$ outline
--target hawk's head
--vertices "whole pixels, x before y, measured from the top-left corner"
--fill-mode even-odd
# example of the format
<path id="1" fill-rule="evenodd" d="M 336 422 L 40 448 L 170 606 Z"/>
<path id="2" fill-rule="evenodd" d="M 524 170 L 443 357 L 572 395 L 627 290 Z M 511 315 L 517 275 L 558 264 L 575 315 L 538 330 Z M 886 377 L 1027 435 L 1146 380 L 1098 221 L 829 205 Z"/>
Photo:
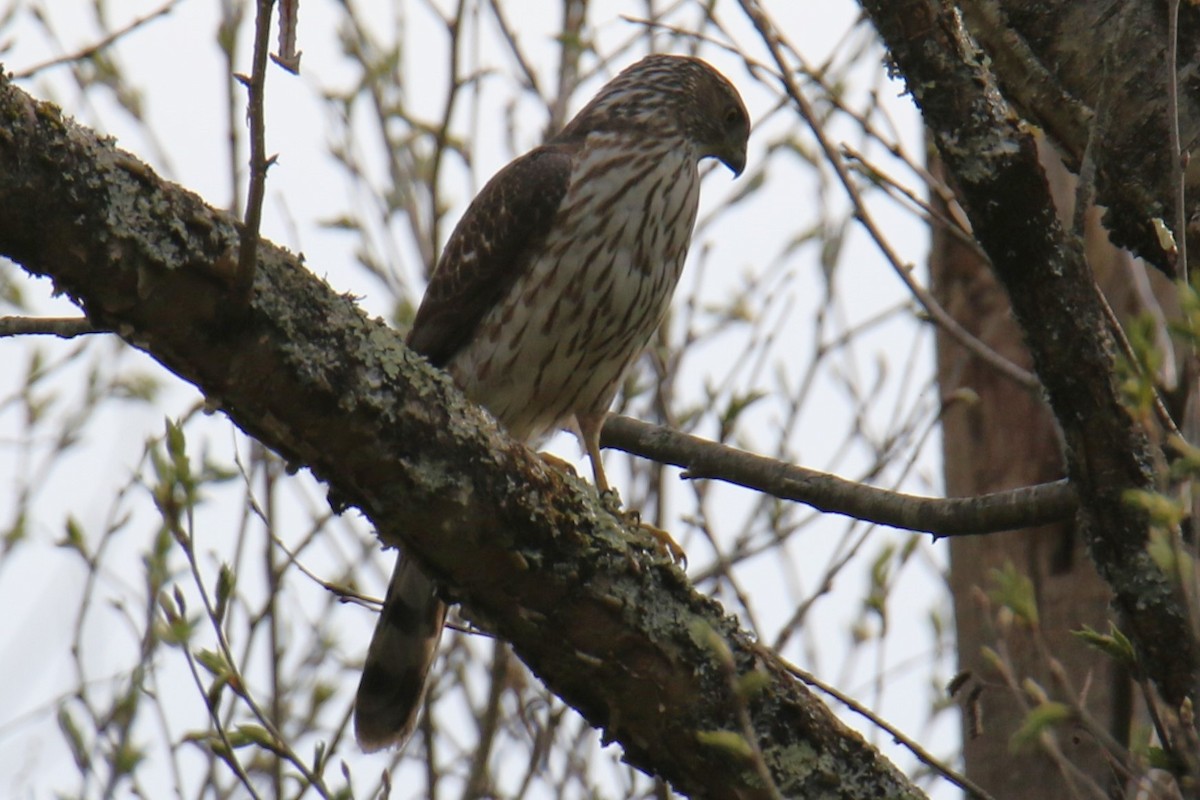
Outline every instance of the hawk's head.
<path id="1" fill-rule="evenodd" d="M 738 176 L 744 170 L 750 123 L 748 113 L 736 88 L 710 65 L 700 59 L 686 56 L 655 54 L 646 57 L 625 69 L 604 87 L 598 94 L 562 131 L 561 138 L 586 136 L 590 133 L 634 129 L 647 135 L 664 137 L 683 136 L 701 158 L 712 157 L 719 159 Z"/>

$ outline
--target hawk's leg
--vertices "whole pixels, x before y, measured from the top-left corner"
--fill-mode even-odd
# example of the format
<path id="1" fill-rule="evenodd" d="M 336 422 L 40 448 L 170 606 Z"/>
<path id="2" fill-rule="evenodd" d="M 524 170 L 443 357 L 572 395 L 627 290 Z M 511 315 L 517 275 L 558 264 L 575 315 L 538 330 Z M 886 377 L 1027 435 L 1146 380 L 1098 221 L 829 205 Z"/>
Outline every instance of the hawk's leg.
<path id="1" fill-rule="evenodd" d="M 601 411 L 597 413 L 585 414 L 575 414 L 581 440 L 593 467 L 594 481 L 599 493 L 603 496 L 611 491 L 603 467 L 599 443 L 601 431 L 608 411 Z M 668 556 L 677 563 L 686 564 L 686 553 L 667 531 L 642 521 L 638 512 L 630 512 L 625 515 L 655 539 L 659 553 Z"/>

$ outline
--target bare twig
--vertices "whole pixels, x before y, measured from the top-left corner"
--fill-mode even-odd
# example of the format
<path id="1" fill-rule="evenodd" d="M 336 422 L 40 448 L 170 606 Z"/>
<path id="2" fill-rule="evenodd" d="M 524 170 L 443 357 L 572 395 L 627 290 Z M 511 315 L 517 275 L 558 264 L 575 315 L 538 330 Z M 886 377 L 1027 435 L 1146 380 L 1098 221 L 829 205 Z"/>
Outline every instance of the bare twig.
<path id="1" fill-rule="evenodd" d="M 801 681 L 836 699 L 856 714 L 862 716 L 891 735 L 895 741 L 903 746 L 915 755 L 917 759 L 978 800 L 993 800 L 991 795 L 964 775 L 955 771 L 923 748 L 914 740 L 882 718 L 847 695 L 820 680 L 813 675 L 788 662 L 772 652 L 771 658 L 781 664 L 788 672 Z"/>
<path id="2" fill-rule="evenodd" d="M 94 325 L 87 318 L 65 318 L 6 316 L 0 318 L 0 337 L 23 335 L 51 335 L 63 338 L 71 338 L 83 335 L 110 332 Z"/>
<path id="3" fill-rule="evenodd" d="M 250 180 L 237 264 L 236 295 L 244 303 L 248 301 L 253 285 L 257 261 L 257 253 L 267 170 L 272 162 L 265 156 L 265 114 L 264 105 L 266 70 L 268 61 L 270 24 L 274 0 L 258 0 L 255 27 L 255 41 L 251 76 L 248 80 L 243 76 L 237 76 L 248 89 L 248 118 L 250 130 Z"/>
<path id="4" fill-rule="evenodd" d="M 298 74 L 302 53 L 296 49 L 299 4 L 299 0 L 280 0 L 280 11 L 278 45 L 278 55 L 272 55 L 272 60 L 280 66 L 293 74 Z"/>
<path id="5" fill-rule="evenodd" d="M 1180 0 L 1168 0 L 1168 32 L 1166 70 L 1167 98 L 1171 180 L 1174 197 L 1175 211 L 1174 230 L 1178 269 L 1184 283 L 1190 283 L 1186 241 L 1186 199 L 1184 159 L 1188 156 L 1183 152 L 1179 122 L 1178 49 Z"/>
<path id="6" fill-rule="evenodd" d="M 1033 527 L 1069 518 L 1077 505 L 1075 493 L 1066 480 L 969 498 L 924 498 L 872 487 L 744 451 L 666 428 L 619 416 L 610 416 L 604 427 L 602 444 L 685 469 L 684 477 L 717 479 L 763 492 L 779 498 L 801 502 L 818 509 L 894 527 L 931 533 L 938 537 L 982 534 Z"/>
<path id="7" fill-rule="evenodd" d="M 808 124 L 826 157 L 827 161 L 836 173 L 855 209 L 856 216 L 901 280 L 913 294 L 931 319 L 968 351 L 1016 383 L 1031 390 L 1037 390 L 1040 384 L 1036 376 L 1013 363 L 963 328 L 912 275 L 912 267 L 902 261 L 868 211 L 864 200 L 839 150 L 826 134 L 813 108 L 794 80 L 793 73 L 782 52 L 783 39 L 766 13 L 752 0 L 740 0 L 742 8 L 757 28 L 765 45 L 774 57 L 778 71 L 777 77 L 795 104 L 801 116 Z"/>
<path id="8" fill-rule="evenodd" d="M 15 73 L 13 78 L 26 79 L 52 68 L 88 59 L 111 45 L 123 37 L 149 22 L 168 14 L 181 0 L 169 0 L 159 8 L 133 20 L 126 25 L 94 43 L 69 54 L 45 61 Z"/>

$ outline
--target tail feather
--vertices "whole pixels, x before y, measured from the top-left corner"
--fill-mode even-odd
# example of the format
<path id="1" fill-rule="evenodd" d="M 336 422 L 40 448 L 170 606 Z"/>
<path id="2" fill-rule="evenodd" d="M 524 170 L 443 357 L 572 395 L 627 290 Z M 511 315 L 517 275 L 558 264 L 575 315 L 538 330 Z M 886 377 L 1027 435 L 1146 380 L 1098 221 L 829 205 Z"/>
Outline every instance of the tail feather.
<path id="1" fill-rule="evenodd" d="M 355 703 L 355 733 L 360 746 L 367 753 L 391 746 L 403 746 L 413 733 L 423 700 L 428 672 L 435 657 L 446 614 L 446 605 L 437 598 L 433 583 L 409 560 L 400 556 L 394 569 L 384 603 L 366 657 Z"/>

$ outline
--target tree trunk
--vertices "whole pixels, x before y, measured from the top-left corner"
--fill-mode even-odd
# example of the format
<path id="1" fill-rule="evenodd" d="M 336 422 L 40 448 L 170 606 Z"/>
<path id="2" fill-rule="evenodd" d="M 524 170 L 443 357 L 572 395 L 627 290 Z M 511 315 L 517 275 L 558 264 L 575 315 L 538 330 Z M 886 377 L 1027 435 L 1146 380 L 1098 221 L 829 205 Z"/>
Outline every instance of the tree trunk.
<path id="1" fill-rule="evenodd" d="M 974 676 L 960 696 L 970 697 L 974 686 L 983 686 L 964 716 L 964 752 L 968 776 L 998 797 L 1061 798 L 1083 792 L 1082 775 L 1111 795 L 1121 789 L 1099 745 L 1083 730 L 1063 731 L 1050 744 L 1011 758 L 1010 742 L 1034 702 L 1019 685 L 1028 677 L 1053 697 L 1081 705 L 1120 742 L 1127 743 L 1132 691 L 1128 674 L 1071 633 L 1086 626 L 1104 632 L 1109 625 L 1111 592 L 1098 575 L 1072 522 L 1000 534 L 951 540 L 951 587 L 954 598 L 960 672 Z M 938 379 L 945 404 L 943 450 L 947 495 L 968 496 L 1056 479 L 1064 474 L 1060 434 L 1045 401 L 970 355 L 940 331 L 937 340 Z M 980 257 L 939 225 L 934 227 L 930 263 L 935 295 L 957 321 L 993 348 L 1026 369 L 1032 364 L 1004 291 Z M 1110 245 L 1093 207 L 1085 217 L 1085 249 L 1097 281 L 1122 320 L 1144 308 L 1134 283 L 1134 265 L 1128 255 Z M 1013 569 L 1030 580 L 1037 602 L 1038 626 L 998 623 L 999 607 L 989 599 L 998 570 Z M 1076 183 L 1053 151 L 1043 144 L 1041 154 L 1063 223 L 1070 226 Z M 1161 297 L 1171 292 L 1171 285 L 1155 273 L 1146 276 Z M 1051 658 L 1062 666 L 1068 685 L 1052 676 Z M 989 652 L 998 654 L 1005 667 L 993 664 Z"/>

